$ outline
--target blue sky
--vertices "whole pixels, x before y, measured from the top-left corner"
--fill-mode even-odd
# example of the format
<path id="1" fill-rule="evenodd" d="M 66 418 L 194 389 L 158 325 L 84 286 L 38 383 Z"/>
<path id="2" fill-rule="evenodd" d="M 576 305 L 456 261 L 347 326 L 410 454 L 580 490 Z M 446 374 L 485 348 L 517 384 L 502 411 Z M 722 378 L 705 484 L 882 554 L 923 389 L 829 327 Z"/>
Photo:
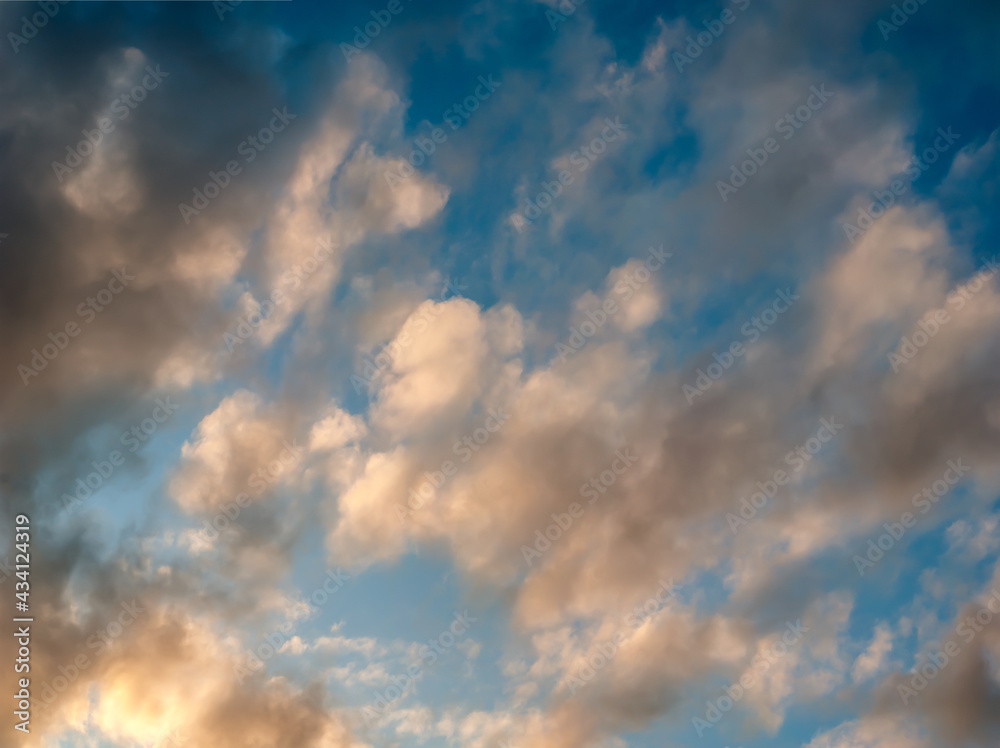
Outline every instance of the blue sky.
<path id="1" fill-rule="evenodd" d="M 997 6 L 987 3 L 742 0 L 701 3 L 395 0 L 352 7 L 294 1 L 1 3 L 0 139 L 0 503 L 0 558 L 14 558 L 14 516 L 32 517 L 32 715 L 28 734 L 5 712 L 0 745 L 105 747 L 484 748 L 688 747 L 919 748 L 995 746 L 1000 735 L 1000 291 L 996 258 L 1000 115 Z M 0 600 L 13 607 L 16 578 L 4 568 Z"/>

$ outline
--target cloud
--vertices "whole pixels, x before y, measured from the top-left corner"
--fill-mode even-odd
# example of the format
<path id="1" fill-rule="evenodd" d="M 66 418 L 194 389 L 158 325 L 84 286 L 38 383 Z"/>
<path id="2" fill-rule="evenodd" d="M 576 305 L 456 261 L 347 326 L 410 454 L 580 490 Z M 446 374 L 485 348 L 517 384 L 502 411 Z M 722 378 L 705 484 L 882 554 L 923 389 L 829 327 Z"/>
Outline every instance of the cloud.
<path id="1" fill-rule="evenodd" d="M 984 255 L 992 243 L 997 133 L 968 102 L 989 88 L 993 16 L 957 6 L 943 16 L 929 6 L 888 45 L 879 43 L 880 4 L 856 0 L 828 8 L 753 4 L 683 72 L 670 55 L 701 32 L 696 14 L 639 9 L 612 22 L 583 6 L 553 31 L 539 5 L 410 8 L 346 66 L 336 45 L 352 33 L 319 6 L 293 24 L 243 5 L 223 20 L 172 7 L 155 10 L 156 24 L 104 5 L 85 15 L 68 6 L 21 51 L 2 84 L 0 168 L 0 337 L 12 363 L 0 372 L 0 509 L 38 516 L 32 598 L 47 617 L 32 666 L 50 684 L 124 600 L 139 599 L 149 610 L 38 718 L 36 739 L 151 744 L 177 730 L 199 745 L 347 746 L 416 739 L 487 748 L 502 740 L 532 748 L 620 745 L 619 733 L 647 731 L 643 741 L 669 743 L 720 683 L 755 675 L 731 728 L 817 748 L 996 744 L 997 630 L 992 622 L 910 706 L 897 692 L 945 628 L 976 612 L 975 579 L 995 561 L 1000 295 Z M 351 699 L 391 682 L 438 602 L 465 596 L 497 611 L 440 676 L 459 692 L 429 687 L 363 741 L 349 732 Z M 943 531 L 947 553 L 907 543 L 879 572 L 916 598 L 874 595 L 850 566 L 850 553 L 958 456 L 974 466 L 946 510 L 928 517 L 920 532 Z M 90 473 L 165 390 L 187 409 L 78 516 L 44 517 L 63 491 Z M 504 83 L 409 179 L 389 184 L 415 134 L 457 101 L 488 62 Z M 190 223 L 177 211 L 276 105 L 296 114 L 291 126 Z M 62 182 L 50 167 L 155 60 L 172 76 Z M 857 238 L 843 232 L 952 115 L 968 137 Z M 514 233 L 505 218 L 618 116 L 627 128 L 531 229 Z M 820 84 L 835 93 L 723 204 L 716 185 Z M 343 630 L 308 609 L 306 577 L 330 559 L 365 573 L 366 588 L 335 614 Z M 822 417 L 845 425 L 734 534 L 726 521 L 813 437 Z M 280 622 L 298 626 L 264 670 L 240 685 L 232 667 Z M 741 331 L 776 288 L 794 288 L 803 301 L 753 342 Z M 747 351 L 690 404 L 680 390 L 736 341 Z M 622 308 L 570 354 L 559 348 L 608 295 Z M 136 279 L 89 321 L 78 311 L 119 271 Z M 640 622 L 628 621 L 665 579 L 678 579 L 684 593 Z M 803 621 L 809 633 L 759 674 L 753 660 L 772 654 L 787 622 Z M 945 85 L 924 58 L 944 49 L 975 59 Z M 670 266 L 642 281 L 643 246 L 670 250 Z M 614 656 L 580 689 L 574 679 L 621 632 Z M 40 353 L 71 321 L 83 328 L 52 360 Z M 436 293 L 444 276 L 462 276 L 462 296 Z M 220 515 L 231 523 L 217 538 L 197 525 Z M 932 45 L 913 41 L 925 21 L 939 31 Z M 20 365 L 42 361 L 26 385 Z"/>
<path id="2" fill-rule="evenodd" d="M 851 669 L 851 677 L 856 682 L 863 682 L 874 676 L 884 665 L 886 656 L 891 653 L 893 645 L 891 628 L 886 623 L 880 623 L 875 629 L 873 640 L 865 651 L 857 657 Z"/>
<path id="3" fill-rule="evenodd" d="M 808 743 L 807 748 L 882 748 L 928 748 L 934 744 L 927 738 L 921 736 L 918 728 L 901 720 L 872 718 L 863 720 L 851 721 L 818 736 Z"/>
<path id="4" fill-rule="evenodd" d="M 223 400 L 216 409 L 200 422 L 193 439 L 182 446 L 180 465 L 170 484 L 171 495 L 186 512 L 213 511 L 234 500 L 241 493 L 254 500 L 273 485 L 299 461 L 301 448 L 286 438 L 287 428 L 278 417 L 264 413 L 260 398 L 247 390 L 240 390 Z"/>

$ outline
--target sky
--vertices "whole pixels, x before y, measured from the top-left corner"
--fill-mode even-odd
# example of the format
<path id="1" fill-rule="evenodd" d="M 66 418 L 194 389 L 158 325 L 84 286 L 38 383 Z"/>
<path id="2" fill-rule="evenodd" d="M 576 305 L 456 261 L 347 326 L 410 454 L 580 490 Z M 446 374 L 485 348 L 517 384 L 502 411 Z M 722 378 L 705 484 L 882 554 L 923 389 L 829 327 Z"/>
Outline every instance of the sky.
<path id="1" fill-rule="evenodd" d="M 30 637 L 0 636 L 0 747 L 43 748 L 995 748 L 1000 742 L 1000 294 L 1000 5 L 975 1 L 592 0 L 125 2 L 0 2 L 0 615 L 31 616 Z"/>

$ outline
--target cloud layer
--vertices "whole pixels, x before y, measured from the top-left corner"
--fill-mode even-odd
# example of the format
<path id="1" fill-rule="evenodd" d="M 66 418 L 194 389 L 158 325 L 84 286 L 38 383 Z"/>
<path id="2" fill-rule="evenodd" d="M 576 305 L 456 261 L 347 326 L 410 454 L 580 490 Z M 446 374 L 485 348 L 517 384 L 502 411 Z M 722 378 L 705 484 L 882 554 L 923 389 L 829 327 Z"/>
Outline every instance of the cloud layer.
<path id="1" fill-rule="evenodd" d="M 998 736 L 1000 574 L 996 503 L 1000 486 L 1000 280 L 996 257 L 997 116 L 997 9 L 982 4 L 890 6 L 859 0 L 827 7 L 738 0 L 700 9 L 487 2 L 429 7 L 397 3 L 373 10 L 255 7 L 66 5 L 30 38 L 20 27 L 36 6 L 4 4 L 0 24 L 29 41 L 6 50 L 0 141 L 0 319 L 0 513 L 32 517 L 32 734 L 15 734 L 10 713 L 0 727 L 23 744 L 240 746 L 507 745 L 554 748 L 608 745 L 795 744 L 810 748 L 990 746 Z M 17 579 L 5 565 L 0 588 L 7 612 Z M 14 558 L 14 532 L 0 522 L 0 552 Z M 961 77 L 941 70 L 949 54 L 966 66 Z M 15 644 L 0 640 L 3 661 L 15 660 Z"/>

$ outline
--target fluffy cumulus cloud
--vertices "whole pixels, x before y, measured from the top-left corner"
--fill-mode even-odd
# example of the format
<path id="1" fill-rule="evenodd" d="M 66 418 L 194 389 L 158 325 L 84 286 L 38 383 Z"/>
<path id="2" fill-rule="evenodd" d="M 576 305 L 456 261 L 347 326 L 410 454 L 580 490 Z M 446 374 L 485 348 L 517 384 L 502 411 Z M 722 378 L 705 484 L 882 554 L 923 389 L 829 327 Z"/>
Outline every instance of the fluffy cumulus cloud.
<path id="1" fill-rule="evenodd" d="M 193 746 L 568 748 L 635 745 L 798 745 L 804 748 L 987 748 L 1000 740 L 1000 462 L 1000 263 L 995 253 L 1000 124 L 995 113 L 998 13 L 989 4 L 732 2 L 622 9 L 549 1 L 385 5 L 374 10 L 220 3 L 151 3 L 139 15 L 120 4 L 0 7 L 9 58 L 0 77 L 0 342 L 0 597 L 4 614 L 31 613 L 30 718 L 6 710 L 2 745 Z M 0 639 L 0 687 L 18 692 L 21 643 Z M 25 541 L 14 518 L 30 517 L 31 572 L 16 566 Z"/>
<path id="2" fill-rule="evenodd" d="M 860 721 L 853 721 L 818 736 L 808 743 L 807 748 L 865 748 L 877 746 L 885 746 L 893 748 L 924 748 L 933 744 L 926 739 L 919 736 L 914 728 L 893 720 L 871 719 Z"/>

